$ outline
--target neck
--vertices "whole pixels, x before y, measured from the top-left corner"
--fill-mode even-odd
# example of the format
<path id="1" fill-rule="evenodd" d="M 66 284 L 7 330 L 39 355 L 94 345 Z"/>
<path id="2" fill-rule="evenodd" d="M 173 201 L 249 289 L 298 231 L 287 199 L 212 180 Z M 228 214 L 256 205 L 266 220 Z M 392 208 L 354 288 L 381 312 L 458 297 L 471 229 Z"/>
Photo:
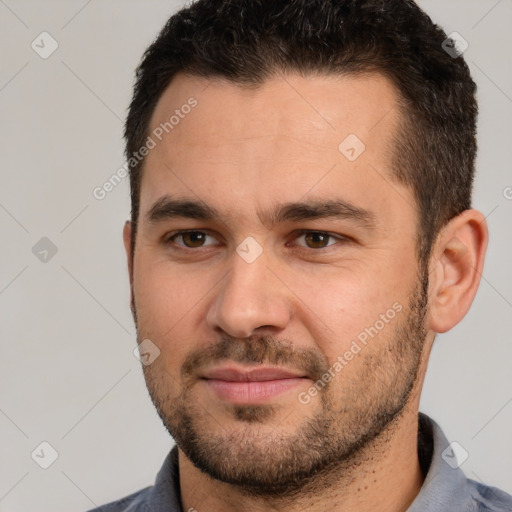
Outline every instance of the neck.
<path id="1" fill-rule="evenodd" d="M 301 489 L 292 497 L 281 498 L 249 495 L 241 489 L 214 479 L 198 470 L 190 461 L 183 452 L 179 449 L 179 467 L 182 507 L 185 512 L 203 511 L 214 512 L 227 512 L 243 510 L 249 512 L 257 512 L 271 509 L 280 512 L 294 512 L 306 510 L 313 512 L 322 511 L 364 512 L 378 510 L 385 510 L 391 512 L 401 512 L 407 509 L 419 492 L 423 479 L 419 463 L 417 449 L 418 417 L 417 410 L 411 411 L 404 410 L 402 415 L 377 438 L 363 449 L 343 467 L 333 468 L 334 475 L 329 475 L 330 486 L 326 489 L 319 480 L 326 479 L 326 475 L 319 475 L 317 481 L 312 481 Z"/>

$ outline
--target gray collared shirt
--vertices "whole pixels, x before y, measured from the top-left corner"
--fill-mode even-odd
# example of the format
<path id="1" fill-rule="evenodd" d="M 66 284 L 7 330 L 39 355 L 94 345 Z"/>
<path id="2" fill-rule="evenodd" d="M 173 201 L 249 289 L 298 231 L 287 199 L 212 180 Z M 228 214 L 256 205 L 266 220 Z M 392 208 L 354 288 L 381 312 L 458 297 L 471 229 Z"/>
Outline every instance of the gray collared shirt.
<path id="1" fill-rule="evenodd" d="M 449 447 L 449 443 L 438 425 L 426 415 L 419 413 L 418 451 L 421 468 L 426 477 L 419 494 L 406 512 L 512 512 L 512 496 L 496 488 L 488 486 L 466 478 L 462 470 L 450 461 L 455 457 Z M 156 478 L 155 485 L 146 488 L 124 498 L 90 511 L 91 512 L 186 512 L 181 508 L 177 446 L 173 446 Z"/>

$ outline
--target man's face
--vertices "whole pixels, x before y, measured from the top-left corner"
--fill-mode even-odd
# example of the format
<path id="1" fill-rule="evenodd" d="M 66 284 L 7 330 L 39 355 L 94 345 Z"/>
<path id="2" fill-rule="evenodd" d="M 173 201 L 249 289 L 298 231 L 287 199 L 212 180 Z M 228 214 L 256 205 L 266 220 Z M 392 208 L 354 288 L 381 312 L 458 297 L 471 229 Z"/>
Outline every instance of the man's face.
<path id="1" fill-rule="evenodd" d="M 147 156 L 141 186 L 140 210 L 133 270 L 133 291 L 139 342 L 148 339 L 160 349 L 160 356 L 143 368 L 149 392 L 167 428 L 189 460 L 212 476 L 261 494 L 280 493 L 337 464 L 353 462 L 362 447 L 372 442 L 403 413 L 415 385 L 424 338 L 425 285 L 419 273 L 415 250 L 417 215 L 413 193 L 392 178 L 391 153 L 399 118 L 394 87 L 380 75 L 338 78 L 288 75 L 268 81 L 252 91 L 218 80 L 207 81 L 178 75 L 163 94 L 152 117 L 150 133 L 176 115 L 172 128 L 151 136 L 157 143 Z M 192 96 L 198 103 L 192 108 L 183 108 Z M 250 373 L 257 368 L 269 371 Z"/>

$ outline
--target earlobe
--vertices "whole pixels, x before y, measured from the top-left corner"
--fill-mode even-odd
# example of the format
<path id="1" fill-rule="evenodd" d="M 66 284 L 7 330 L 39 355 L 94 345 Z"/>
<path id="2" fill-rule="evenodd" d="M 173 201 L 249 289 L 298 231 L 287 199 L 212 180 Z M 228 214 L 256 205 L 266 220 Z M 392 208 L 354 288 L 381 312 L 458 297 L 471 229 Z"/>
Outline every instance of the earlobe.
<path id="1" fill-rule="evenodd" d="M 438 333 L 446 332 L 460 322 L 469 309 L 476 294 L 480 282 L 488 239 L 488 231 L 485 219 L 481 213 L 476 210 L 466 210 L 449 222 L 441 231 L 435 243 L 431 259 L 429 324 L 430 329 Z"/>

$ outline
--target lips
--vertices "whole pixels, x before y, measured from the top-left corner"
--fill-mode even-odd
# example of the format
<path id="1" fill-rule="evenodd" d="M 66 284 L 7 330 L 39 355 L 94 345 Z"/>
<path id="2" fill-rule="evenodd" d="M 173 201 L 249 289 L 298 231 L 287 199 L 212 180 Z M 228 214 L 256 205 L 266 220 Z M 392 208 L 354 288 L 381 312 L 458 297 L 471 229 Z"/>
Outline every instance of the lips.
<path id="1" fill-rule="evenodd" d="M 246 369 L 230 366 L 213 369 L 205 372 L 201 377 L 209 389 L 217 398 L 237 404 L 251 404 L 264 402 L 304 385 L 305 381 L 310 378 L 306 375 L 279 368 L 265 367 Z"/>
<path id="2" fill-rule="evenodd" d="M 306 377 L 306 375 L 298 373 L 295 373 L 278 368 L 267 367 L 244 370 L 231 367 L 223 367 L 205 372 L 202 378 L 235 382 L 257 382 Z"/>

